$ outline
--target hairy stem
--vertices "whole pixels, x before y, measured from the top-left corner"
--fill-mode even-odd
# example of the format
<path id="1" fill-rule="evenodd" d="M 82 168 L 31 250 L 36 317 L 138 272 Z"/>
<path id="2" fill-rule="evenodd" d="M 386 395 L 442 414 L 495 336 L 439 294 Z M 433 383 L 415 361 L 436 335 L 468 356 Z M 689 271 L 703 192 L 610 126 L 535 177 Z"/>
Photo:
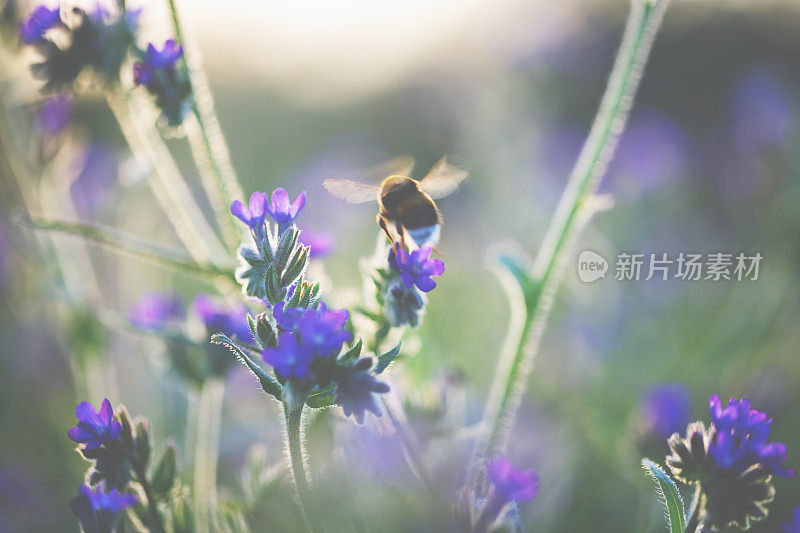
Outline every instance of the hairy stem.
<path id="1" fill-rule="evenodd" d="M 215 233 L 200 210 L 169 151 L 154 126 L 146 127 L 134 118 L 136 114 L 131 108 L 131 101 L 121 88 L 117 87 L 107 92 L 107 101 L 133 154 L 139 162 L 150 174 L 148 181 L 155 195 L 183 243 L 196 261 L 203 262 L 229 255 L 221 245 Z"/>
<path id="2" fill-rule="evenodd" d="M 524 322 L 520 329 L 510 331 L 505 351 L 490 391 L 489 401 L 483 427 L 483 433 L 476 449 L 476 459 L 473 463 L 473 483 L 476 479 L 475 469 L 480 463 L 479 459 L 505 447 L 509 428 L 520 402 L 533 366 L 533 362 L 560 279 L 560 274 L 581 226 L 592 215 L 592 202 L 588 201 L 595 192 L 627 119 L 650 49 L 668 0 L 633 0 L 624 35 L 598 112 L 543 241 L 525 286 L 521 287 L 524 304 Z"/>
<path id="3" fill-rule="evenodd" d="M 705 506 L 705 502 L 702 488 L 699 484 L 695 490 L 692 506 L 692 510 L 686 526 L 685 533 L 695 533 L 700 523 L 700 517 Z"/>
<path id="4" fill-rule="evenodd" d="M 145 495 L 147 506 L 151 521 L 150 527 L 152 532 L 157 533 L 164 533 L 165 531 L 161 515 L 157 507 L 156 500 L 146 474 L 145 468 L 137 460 L 132 460 L 132 463 L 136 480 L 141 486 Z"/>
<path id="5" fill-rule="evenodd" d="M 55 233 L 60 233 L 78 236 L 106 247 L 120 251 L 145 260 L 197 275 L 214 277 L 221 276 L 233 279 L 233 268 L 218 265 L 205 262 L 199 263 L 192 259 L 184 250 L 142 238 L 117 229 L 87 222 L 75 222 L 32 216 L 23 215 L 17 218 L 18 222 L 34 229 Z"/>
<path id="6" fill-rule="evenodd" d="M 286 427 L 286 435 L 292 472 L 298 495 L 301 510 L 307 520 L 312 532 L 322 532 L 324 529 L 315 511 L 306 472 L 302 438 L 303 440 L 301 422 L 303 409 L 290 410 L 284 402 L 284 415 Z"/>
<path id="7" fill-rule="evenodd" d="M 202 176 L 205 171 L 204 185 L 212 202 L 225 237 L 234 249 L 241 243 L 241 234 L 237 229 L 228 208 L 232 200 L 243 198 L 243 193 L 231 161 L 229 150 L 221 130 L 214 108 L 213 100 L 196 43 L 183 29 L 175 0 L 168 0 L 168 5 L 176 38 L 184 47 L 184 60 L 182 66 L 190 81 L 194 101 L 192 107 L 192 112 L 196 119 L 196 125 L 189 124 L 187 131 L 192 149 Z"/>
<path id="8" fill-rule="evenodd" d="M 224 392 L 224 382 L 221 378 L 213 377 L 205 381 L 200 388 L 196 413 L 196 431 L 193 470 L 193 493 L 196 511 L 197 531 L 203 533 L 211 531 L 210 525 L 213 511 L 216 507 L 217 493 L 217 483 L 216 479 L 221 425 L 221 417 Z"/>

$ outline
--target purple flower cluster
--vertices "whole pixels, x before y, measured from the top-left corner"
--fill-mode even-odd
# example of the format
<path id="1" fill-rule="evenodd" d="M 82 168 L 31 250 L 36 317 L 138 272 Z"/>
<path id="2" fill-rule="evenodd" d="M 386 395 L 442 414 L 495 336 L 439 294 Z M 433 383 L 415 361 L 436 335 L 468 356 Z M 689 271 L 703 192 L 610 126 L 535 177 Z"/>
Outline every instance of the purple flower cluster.
<path id="1" fill-rule="evenodd" d="M 441 276 L 446 268 L 441 260 L 429 258 L 432 251 L 431 246 L 426 246 L 416 249 L 409 253 L 403 248 L 398 246 L 390 250 L 389 263 L 392 268 L 399 273 L 404 284 L 410 288 L 416 285 L 418 289 L 424 292 L 428 292 L 436 288 L 436 283 L 430 278 L 434 276 Z"/>
<path id="2" fill-rule="evenodd" d="M 174 39 L 166 40 L 160 51 L 152 43 L 148 44 L 143 60 L 134 64 L 133 69 L 134 84 L 146 87 L 148 91 L 155 99 L 155 103 L 162 112 L 162 116 L 170 126 L 176 126 L 181 123 L 188 107 L 186 102 L 191 93 L 191 85 L 187 77 L 176 68 L 177 63 L 183 55 L 183 48 Z"/>
<path id="3" fill-rule="evenodd" d="M 314 381 L 313 365 L 319 360 L 335 358 L 344 343 L 352 340 L 352 334 L 344 329 L 349 315 L 347 309 L 328 310 L 323 302 L 318 309 L 308 309 L 298 312 L 294 310 L 284 310 L 279 302 L 279 316 L 284 327 L 289 326 L 279 336 L 279 343 L 277 347 L 268 347 L 263 351 L 262 356 L 265 362 L 274 368 L 282 378 L 304 381 Z"/>
<path id="4" fill-rule="evenodd" d="M 121 429 L 121 424 L 113 418 L 113 410 L 109 400 L 104 399 L 99 410 L 95 412 L 93 405 L 88 402 L 82 402 L 76 406 L 76 415 L 79 421 L 76 427 L 72 428 L 68 431 L 68 437 L 75 442 L 85 444 L 85 449 L 90 450 L 98 448 L 108 442 L 115 441 L 120 437 Z"/>
<path id="5" fill-rule="evenodd" d="M 709 454 L 721 469 L 741 471 L 747 470 L 750 466 L 758 464 L 775 476 L 789 478 L 794 477 L 794 471 L 782 466 L 786 459 L 786 445 L 778 442 L 768 443 L 772 419 L 768 419 L 765 413 L 751 408 L 749 399 L 736 400 L 732 398 L 724 408 L 719 397 L 713 394 L 709 401 L 710 418 L 714 426 L 713 436 L 709 446 Z"/>
<path id="6" fill-rule="evenodd" d="M 19 39 L 21 43 L 31 45 L 43 42 L 45 32 L 61 24 L 60 11 L 60 7 L 50 8 L 40 5 L 34 9 L 31 15 L 20 23 L 18 30 Z"/>
<path id="7" fill-rule="evenodd" d="M 292 203 L 286 190 L 282 188 L 278 188 L 273 191 L 270 201 L 267 194 L 262 192 L 254 192 L 251 196 L 247 206 L 237 199 L 231 203 L 231 213 L 244 223 L 257 234 L 264 223 L 267 213 L 279 226 L 279 233 L 282 234 L 287 228 L 292 226 L 295 220 L 306 204 L 306 193 L 302 192 Z"/>
<path id="8" fill-rule="evenodd" d="M 152 43 L 148 44 L 143 61 L 135 63 L 133 67 L 134 83 L 137 85 L 142 85 L 149 88 L 155 88 L 157 80 L 157 76 L 161 73 L 169 73 L 174 71 L 176 63 L 183 55 L 183 49 L 175 40 L 169 39 L 164 44 L 161 50 L 158 50 Z"/>
<path id="9" fill-rule="evenodd" d="M 158 330 L 172 320 L 183 318 L 183 306 L 180 298 L 176 295 L 169 295 L 157 293 L 150 293 L 143 296 L 133 307 L 129 313 L 129 319 L 132 324 L 139 328 L 147 330 Z"/>
<path id="10" fill-rule="evenodd" d="M 207 294 L 201 294 L 196 296 L 191 305 L 193 311 L 202 321 L 208 334 L 222 333 L 232 338 L 236 337 L 240 340 L 247 341 L 252 338 L 252 334 L 247 324 L 247 309 L 242 305 L 232 307 L 219 304 Z"/>

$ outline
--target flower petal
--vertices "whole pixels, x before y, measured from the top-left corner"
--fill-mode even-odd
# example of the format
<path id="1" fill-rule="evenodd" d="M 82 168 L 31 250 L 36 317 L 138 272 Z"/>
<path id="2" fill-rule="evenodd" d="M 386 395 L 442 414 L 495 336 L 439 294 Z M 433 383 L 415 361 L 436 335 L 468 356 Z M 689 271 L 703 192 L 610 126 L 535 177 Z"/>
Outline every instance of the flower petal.
<path id="1" fill-rule="evenodd" d="M 231 205 L 231 213 L 244 223 L 250 226 L 251 215 L 250 211 L 246 208 L 242 202 L 238 200 L 234 200 Z"/>
<path id="2" fill-rule="evenodd" d="M 306 192 L 304 191 L 300 193 L 300 194 L 292 204 L 290 210 L 290 215 L 293 221 L 305 205 L 306 201 Z"/>

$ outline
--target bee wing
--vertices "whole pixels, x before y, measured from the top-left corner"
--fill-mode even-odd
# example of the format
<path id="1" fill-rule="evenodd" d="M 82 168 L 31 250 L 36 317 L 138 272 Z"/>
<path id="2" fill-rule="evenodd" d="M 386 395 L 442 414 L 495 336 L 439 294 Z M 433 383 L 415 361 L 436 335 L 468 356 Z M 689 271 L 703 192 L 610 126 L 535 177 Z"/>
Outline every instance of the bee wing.
<path id="1" fill-rule="evenodd" d="M 446 155 L 438 161 L 420 183 L 420 188 L 432 198 L 436 199 L 444 197 L 455 191 L 459 185 L 468 175 L 467 171 L 448 162 Z"/>
<path id="2" fill-rule="evenodd" d="M 364 175 L 375 177 L 380 181 L 391 175 L 398 175 L 410 177 L 415 164 L 414 158 L 410 156 L 399 156 L 383 163 L 369 168 L 362 171 Z"/>
<path id="3" fill-rule="evenodd" d="M 325 179 L 322 184 L 327 191 L 335 197 L 354 204 L 363 203 L 377 200 L 377 196 L 380 190 L 378 186 L 370 185 L 346 179 Z"/>

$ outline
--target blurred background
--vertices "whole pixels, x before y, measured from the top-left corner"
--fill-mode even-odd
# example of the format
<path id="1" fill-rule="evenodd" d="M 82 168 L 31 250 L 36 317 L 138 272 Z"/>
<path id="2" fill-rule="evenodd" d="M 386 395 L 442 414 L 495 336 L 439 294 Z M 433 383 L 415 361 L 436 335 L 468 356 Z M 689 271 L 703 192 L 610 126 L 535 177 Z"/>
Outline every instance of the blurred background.
<path id="1" fill-rule="evenodd" d="M 611 259 L 621 252 L 762 253 L 758 281 L 615 281 L 612 274 L 592 285 L 579 282 L 575 260 L 571 261 L 507 450 L 515 463 L 540 470 L 540 496 L 520 509 L 525 523 L 535 531 L 664 531 L 662 511 L 638 463 L 645 454 L 663 463 L 665 436 L 694 419 L 707 420 L 708 395 L 746 397 L 773 418 L 773 439 L 787 443 L 790 467 L 800 467 L 800 334 L 796 325 L 800 310 L 800 9 L 795 2 L 674 1 L 668 10 L 626 131 L 601 190 L 614 196 L 615 208 L 596 217 L 577 243 Z M 440 245 L 448 269 L 431 298 L 422 327 L 405 342 L 407 360 L 392 367 L 392 377 L 443 487 L 463 473 L 439 440 L 444 402 L 474 422 L 480 415 L 509 320 L 507 300 L 488 266 L 492 246 L 511 239 L 532 256 L 541 240 L 603 91 L 627 12 L 628 1 L 459 1 L 219 2 L 185 1 L 186 25 L 200 43 L 220 120 L 246 193 L 284 186 L 293 197 L 304 189 L 309 196 L 300 227 L 329 234 L 336 244 L 324 261 L 324 290 L 333 301 L 346 302 L 361 285 L 360 261 L 375 245 L 374 206 L 349 206 L 326 195 L 320 181 L 403 154 L 416 156 L 419 176 L 442 154 L 456 154 L 470 170 L 470 178 L 455 195 L 438 203 L 446 220 Z M 11 223 L 11 213 L 20 206 L 4 168 L 0 232 L 0 351 L 0 531 L 77 531 L 67 503 L 79 486 L 86 466 L 64 434 L 74 423 L 74 404 L 85 399 L 97 404 L 105 396 L 152 420 L 157 441 L 168 437 L 183 445 L 188 402 L 184 383 L 169 369 L 160 340 L 106 326 L 101 316 L 125 315 L 145 292 L 178 293 L 186 303 L 199 291 L 214 291 L 197 280 L 59 236 L 51 242 Z M 40 118 L 28 133 L 14 128 L 4 138 L 30 134 L 50 156 L 52 172 L 33 186 L 42 212 L 92 220 L 165 242 L 178 242 L 127 149 L 100 91 L 89 89 L 74 99 L 66 128 L 54 140 Z M 227 378 L 219 474 L 224 493 L 235 494 L 250 449 L 260 443 L 272 464 L 282 456 L 278 411 L 244 370 L 236 367 Z M 43 101 L 26 69 L 32 57 L 17 49 L 12 32 L 2 51 L 2 98 L 9 114 L 39 116 Z M 376 503 L 368 490 L 386 481 L 364 465 L 356 487 L 368 523 L 393 530 L 425 530 L 402 519 L 402 505 Z M 752 531 L 774 531 L 800 502 L 800 481 L 779 479 L 771 516 Z M 131 2 L 143 7 L 141 44 L 171 37 L 163 2 Z M 647 426 L 646 414 L 664 384 L 680 406 L 667 429 Z M 339 411 L 324 411 L 310 422 L 311 447 L 323 450 L 336 429 Z M 201 190 L 186 145 L 177 133 L 169 142 L 190 184 Z M 380 520 L 380 511 L 397 513 L 397 522 Z M 281 508 L 272 499 L 274 526 Z M 69 267 L 59 274 L 54 256 Z"/>

